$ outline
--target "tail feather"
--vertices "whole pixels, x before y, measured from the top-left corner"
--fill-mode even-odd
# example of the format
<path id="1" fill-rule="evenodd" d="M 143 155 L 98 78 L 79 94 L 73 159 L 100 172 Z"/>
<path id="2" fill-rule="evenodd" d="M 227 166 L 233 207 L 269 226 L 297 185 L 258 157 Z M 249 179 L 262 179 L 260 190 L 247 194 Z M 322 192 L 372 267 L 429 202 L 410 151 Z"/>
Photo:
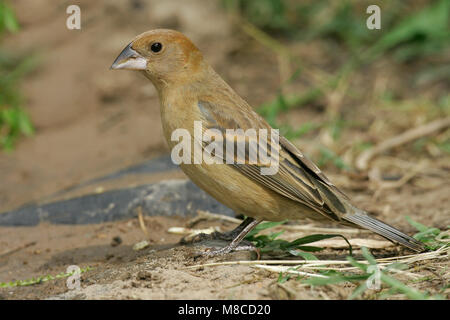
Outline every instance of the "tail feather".
<path id="1" fill-rule="evenodd" d="M 347 221 L 374 232 L 388 239 L 388 240 L 395 241 L 404 246 L 408 248 L 417 252 L 421 252 L 425 250 L 425 246 L 420 242 L 389 225 L 362 212 L 358 213 L 348 214 L 342 217 Z"/>

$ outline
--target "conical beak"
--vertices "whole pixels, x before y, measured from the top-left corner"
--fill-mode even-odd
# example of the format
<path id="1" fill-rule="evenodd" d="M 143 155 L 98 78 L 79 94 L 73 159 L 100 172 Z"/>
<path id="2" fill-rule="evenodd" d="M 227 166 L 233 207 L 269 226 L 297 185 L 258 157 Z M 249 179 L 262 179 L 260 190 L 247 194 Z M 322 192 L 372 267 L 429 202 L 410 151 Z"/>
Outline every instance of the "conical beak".
<path id="1" fill-rule="evenodd" d="M 115 60 L 109 69 L 117 69 L 140 70 L 145 70 L 147 65 L 146 59 L 139 54 L 139 53 L 132 49 L 132 43 L 130 43 L 120 54 Z"/>

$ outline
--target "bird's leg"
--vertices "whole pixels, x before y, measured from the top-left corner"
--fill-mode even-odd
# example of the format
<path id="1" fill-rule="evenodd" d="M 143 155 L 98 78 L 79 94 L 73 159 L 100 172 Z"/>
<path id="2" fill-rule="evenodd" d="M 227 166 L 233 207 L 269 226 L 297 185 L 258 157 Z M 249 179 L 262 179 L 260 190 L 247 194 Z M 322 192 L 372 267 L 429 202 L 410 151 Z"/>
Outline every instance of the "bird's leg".
<path id="1" fill-rule="evenodd" d="M 248 225 L 255 221 L 255 219 L 250 217 L 246 217 L 246 219 L 238 226 L 234 229 L 230 231 L 222 233 L 218 232 L 213 233 L 212 235 L 214 239 L 218 239 L 227 241 L 231 241 L 235 239 Z"/>
<path id="2" fill-rule="evenodd" d="M 250 231 L 263 220 L 260 219 L 247 218 L 244 222 L 235 229 L 228 234 L 232 235 L 231 234 L 239 232 L 236 237 L 232 240 L 230 244 L 222 248 L 216 250 L 212 250 L 206 251 L 203 255 L 209 256 L 213 256 L 225 254 L 229 253 L 233 250 L 240 251 L 245 250 L 249 250 L 254 251 L 256 248 L 252 245 L 247 245 L 239 246 L 239 244 Z"/>
<path id="3" fill-rule="evenodd" d="M 195 236 L 192 240 L 188 241 L 187 242 L 184 238 L 179 242 L 183 244 L 199 242 L 205 240 L 216 240 L 231 241 L 235 239 L 241 232 L 244 228 L 255 220 L 256 219 L 250 218 L 252 217 L 247 217 L 241 224 L 234 229 L 230 231 L 222 233 L 217 231 L 210 234 L 201 233 Z"/>

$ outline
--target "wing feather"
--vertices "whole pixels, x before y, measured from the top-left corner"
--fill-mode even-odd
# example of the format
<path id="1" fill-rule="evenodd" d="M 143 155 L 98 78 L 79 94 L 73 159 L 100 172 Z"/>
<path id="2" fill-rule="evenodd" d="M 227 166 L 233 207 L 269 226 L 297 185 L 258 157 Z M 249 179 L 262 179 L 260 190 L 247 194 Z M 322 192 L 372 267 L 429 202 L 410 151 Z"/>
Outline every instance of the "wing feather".
<path id="1" fill-rule="evenodd" d="M 249 163 L 248 154 L 243 156 L 235 151 L 238 146 L 234 146 L 234 164 L 229 164 L 249 178 L 274 191 L 285 197 L 303 204 L 332 220 L 340 220 L 339 216 L 346 212 L 345 208 L 333 191 L 338 190 L 313 162 L 308 159 L 291 143 L 283 137 L 279 135 L 279 148 L 270 145 L 271 139 L 267 139 L 268 146 L 261 146 L 259 138 L 256 142 L 259 147 L 266 148 L 269 153 L 278 150 L 279 161 L 278 172 L 273 175 L 261 175 L 261 168 L 266 165 L 259 163 L 253 164 Z M 233 138 L 232 144 L 236 145 L 238 141 L 245 141 L 247 154 L 254 137 L 231 136 L 226 133 L 227 129 L 267 129 L 272 129 L 263 119 L 252 110 L 236 114 L 233 118 L 223 117 L 224 113 L 217 110 L 224 110 L 223 106 L 219 107 L 210 102 L 198 101 L 199 109 L 204 118 L 205 129 L 217 129 L 226 134 L 221 142 L 229 142 Z M 229 155 L 229 149 L 222 155 Z M 241 117 L 245 117 L 245 121 L 240 121 Z"/>

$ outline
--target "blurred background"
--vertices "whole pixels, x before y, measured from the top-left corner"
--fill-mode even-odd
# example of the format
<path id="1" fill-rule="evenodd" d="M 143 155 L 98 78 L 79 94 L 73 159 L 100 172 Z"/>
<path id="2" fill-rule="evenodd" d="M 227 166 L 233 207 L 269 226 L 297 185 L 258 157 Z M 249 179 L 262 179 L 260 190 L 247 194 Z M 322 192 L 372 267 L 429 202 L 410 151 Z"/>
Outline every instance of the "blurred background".
<path id="1" fill-rule="evenodd" d="M 168 153 L 161 129 L 158 98 L 152 85 L 138 73 L 109 71 L 110 64 L 136 34 L 155 28 L 169 28 L 181 31 L 193 40 L 220 75 L 262 115 L 323 168 L 337 184 L 354 196 L 355 200 L 372 212 L 388 215 L 389 210 L 378 205 L 378 198 L 394 207 L 400 203 L 413 204 L 417 220 L 435 224 L 448 223 L 450 182 L 450 41 L 449 24 L 450 0 L 378 1 L 381 11 L 381 30 L 369 30 L 366 25 L 368 7 L 373 1 L 205 0 L 114 0 L 102 1 L 0 0 L 0 213 L 30 203 L 46 202 L 54 193 Z M 179 171 L 166 174 L 129 177 L 108 185 L 93 185 L 81 192 L 88 193 L 141 184 L 184 175 Z M 68 30 L 66 7 L 75 3 L 81 7 L 81 30 Z"/>

